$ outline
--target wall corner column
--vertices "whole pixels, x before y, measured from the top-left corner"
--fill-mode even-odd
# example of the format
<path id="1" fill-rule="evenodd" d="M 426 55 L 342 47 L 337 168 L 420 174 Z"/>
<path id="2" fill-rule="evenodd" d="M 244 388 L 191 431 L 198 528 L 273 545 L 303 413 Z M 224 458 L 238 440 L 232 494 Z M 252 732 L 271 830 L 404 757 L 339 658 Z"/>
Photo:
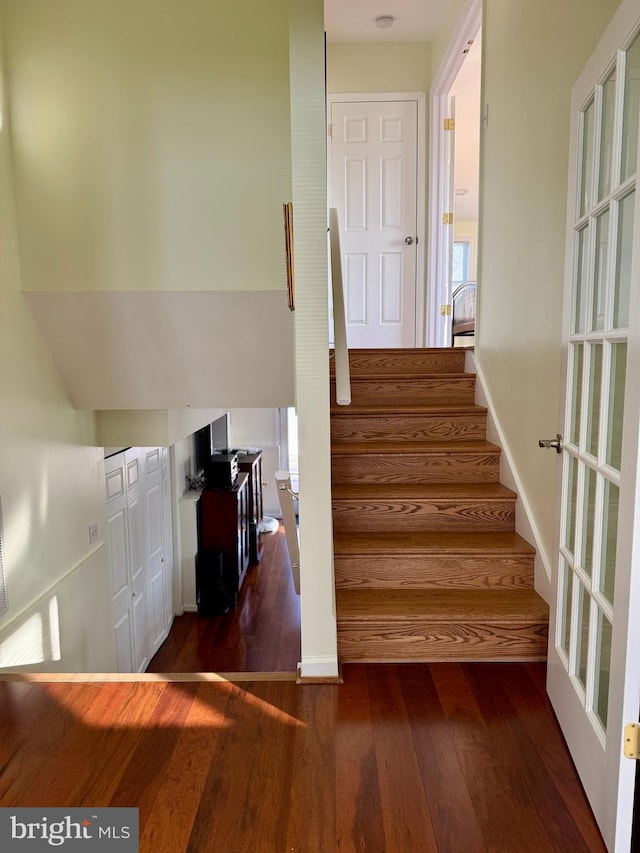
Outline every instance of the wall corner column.
<path id="1" fill-rule="evenodd" d="M 299 515 L 301 570 L 301 623 L 302 639 L 301 676 L 306 677 L 332 677 L 338 675 L 331 505 L 328 342 L 325 83 L 323 0 L 290 0 L 290 68 L 295 285 L 295 348 L 296 368 L 295 381 L 298 424 L 300 492 Z"/>

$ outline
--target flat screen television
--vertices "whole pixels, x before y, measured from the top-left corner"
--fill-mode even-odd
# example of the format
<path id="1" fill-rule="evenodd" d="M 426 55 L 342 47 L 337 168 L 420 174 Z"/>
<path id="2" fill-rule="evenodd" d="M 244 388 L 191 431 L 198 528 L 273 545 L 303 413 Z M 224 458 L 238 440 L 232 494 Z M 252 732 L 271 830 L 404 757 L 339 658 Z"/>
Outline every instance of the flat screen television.
<path id="1" fill-rule="evenodd" d="M 194 473 L 197 477 L 202 474 L 206 465 L 209 461 L 212 453 L 211 432 L 211 425 L 209 424 L 194 433 Z"/>
<path id="2" fill-rule="evenodd" d="M 231 447 L 230 440 L 230 419 L 229 412 L 225 414 L 213 421 L 211 425 L 211 450 L 212 454 L 221 453 L 225 454 L 229 452 Z"/>
<path id="3" fill-rule="evenodd" d="M 228 452 L 230 447 L 230 421 L 229 412 L 194 433 L 194 472 L 195 476 L 202 474 L 212 455 L 217 454 L 224 454 Z"/>

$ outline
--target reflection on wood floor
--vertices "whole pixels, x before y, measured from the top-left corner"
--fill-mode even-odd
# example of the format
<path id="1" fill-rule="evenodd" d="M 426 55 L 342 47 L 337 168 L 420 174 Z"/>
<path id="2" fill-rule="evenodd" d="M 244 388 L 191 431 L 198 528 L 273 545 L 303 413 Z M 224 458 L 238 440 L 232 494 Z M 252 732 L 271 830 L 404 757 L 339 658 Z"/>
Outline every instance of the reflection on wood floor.
<path id="1" fill-rule="evenodd" d="M 277 532 L 261 535 L 262 559 L 250 567 L 242 587 L 237 609 L 226 615 L 212 618 L 202 618 L 192 612 L 176 617 L 169 636 L 152 660 L 147 671 L 158 673 L 191 672 L 267 672 L 296 671 L 300 657 L 300 616 L 299 597 L 295 594 L 283 526 Z"/>
<path id="2" fill-rule="evenodd" d="M 0 807 L 130 806 L 139 808 L 141 853 L 484 853 L 606 853 L 544 690 L 545 664 L 345 664 L 343 685 L 297 685 L 292 681 L 193 683 L 0 683 Z"/>

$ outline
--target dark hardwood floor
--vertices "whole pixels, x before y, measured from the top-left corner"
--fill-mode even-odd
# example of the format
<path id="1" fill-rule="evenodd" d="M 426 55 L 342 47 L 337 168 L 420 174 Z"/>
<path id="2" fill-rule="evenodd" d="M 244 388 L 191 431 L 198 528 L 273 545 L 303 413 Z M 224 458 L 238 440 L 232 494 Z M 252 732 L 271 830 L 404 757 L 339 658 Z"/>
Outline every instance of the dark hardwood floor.
<path id="1" fill-rule="evenodd" d="M 232 683 L 34 683 L 15 681 L 0 683 L 0 806 L 136 806 L 140 809 L 141 853 L 430 853 L 575 853 L 605 850 L 545 695 L 543 664 L 441 664 L 346 664 L 343 685 L 297 685 L 291 680 Z"/>
<path id="2" fill-rule="evenodd" d="M 300 657 L 300 614 L 299 597 L 295 594 L 283 526 L 277 533 L 261 535 L 262 559 L 250 567 L 240 593 L 237 609 L 226 615 L 212 618 L 201 618 L 197 614 L 187 613 L 176 617 L 168 638 L 151 661 L 147 671 L 157 673 L 196 672 L 269 672 L 296 671 Z"/>

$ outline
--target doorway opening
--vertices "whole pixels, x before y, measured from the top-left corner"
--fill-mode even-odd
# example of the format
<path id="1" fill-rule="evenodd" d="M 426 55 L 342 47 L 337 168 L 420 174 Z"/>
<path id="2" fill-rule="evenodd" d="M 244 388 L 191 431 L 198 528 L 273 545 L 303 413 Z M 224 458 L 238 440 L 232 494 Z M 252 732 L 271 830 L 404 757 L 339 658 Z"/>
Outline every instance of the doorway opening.
<path id="1" fill-rule="evenodd" d="M 215 476 L 225 477 L 230 458 L 237 455 L 238 471 L 234 484 L 221 483 L 208 492 L 185 487 L 185 474 L 192 475 L 196 467 L 197 432 L 172 447 L 178 555 L 174 599 L 176 615 L 169 636 L 147 667 L 147 672 L 295 673 L 300 659 L 300 602 L 295 590 L 284 530 L 281 523 L 275 473 L 294 460 L 297 475 L 297 429 L 294 409 L 230 409 L 223 417 L 227 427 L 223 445 L 217 441 L 212 458 L 217 459 Z M 206 607 L 202 595 L 202 571 L 206 572 Z M 230 579 L 238 582 L 229 596 Z M 212 424 L 205 431 L 213 435 Z M 216 564 L 214 552 L 221 553 Z M 218 576 L 226 582 L 218 585 Z"/>
<path id="2" fill-rule="evenodd" d="M 429 240 L 427 326 L 427 346 L 452 346 L 453 336 L 454 291 L 473 291 L 473 315 L 465 325 L 464 346 L 473 345 L 473 334 L 469 334 L 470 328 L 475 332 L 475 288 L 466 283 L 477 281 L 477 247 L 479 223 L 479 165 L 480 131 L 483 119 L 481 112 L 481 2 L 471 4 L 467 15 L 462 19 L 431 89 L 431 110 L 429 226 Z"/>

